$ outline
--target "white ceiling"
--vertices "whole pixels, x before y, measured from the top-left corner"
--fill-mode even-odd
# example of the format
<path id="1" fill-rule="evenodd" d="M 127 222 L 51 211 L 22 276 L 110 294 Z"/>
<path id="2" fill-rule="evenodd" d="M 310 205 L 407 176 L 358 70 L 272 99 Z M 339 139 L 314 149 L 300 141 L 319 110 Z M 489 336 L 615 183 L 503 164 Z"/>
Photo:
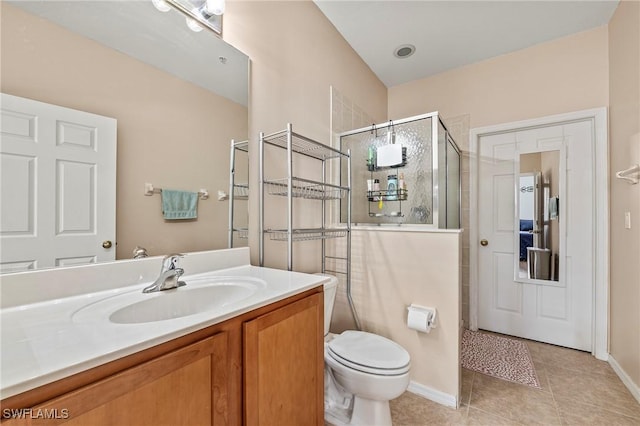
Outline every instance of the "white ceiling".
<path id="1" fill-rule="evenodd" d="M 501 1 L 415 1 L 385 0 L 381 1 L 313 0 L 348 42 L 386 86 L 390 87 L 517 50 L 550 40 L 604 25 L 608 22 L 618 4 L 618 0 L 596 1 L 525 1 L 521 0 Z M 394 50 L 402 44 L 413 44 L 417 51 L 410 57 L 398 60 L 393 54 Z"/>

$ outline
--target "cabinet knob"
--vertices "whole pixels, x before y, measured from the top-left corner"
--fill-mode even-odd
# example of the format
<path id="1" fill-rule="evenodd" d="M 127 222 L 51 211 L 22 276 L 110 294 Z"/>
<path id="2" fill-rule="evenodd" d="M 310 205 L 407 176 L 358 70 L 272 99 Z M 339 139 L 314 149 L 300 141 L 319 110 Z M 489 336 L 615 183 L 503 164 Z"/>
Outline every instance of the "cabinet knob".
<path id="1" fill-rule="evenodd" d="M 488 244 L 488 240 L 484 239 L 483 238 L 480 242 L 481 246 L 487 246 Z"/>
<path id="2" fill-rule="evenodd" d="M 108 249 L 112 247 L 112 242 L 109 240 L 107 240 L 102 242 L 102 247 L 106 249 Z"/>

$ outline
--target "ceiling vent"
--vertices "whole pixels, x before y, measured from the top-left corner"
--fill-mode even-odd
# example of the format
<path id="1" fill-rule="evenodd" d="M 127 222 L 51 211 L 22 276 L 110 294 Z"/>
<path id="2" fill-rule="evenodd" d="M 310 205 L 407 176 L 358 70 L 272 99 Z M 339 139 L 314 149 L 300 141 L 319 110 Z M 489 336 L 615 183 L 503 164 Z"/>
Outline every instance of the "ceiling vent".
<path id="1" fill-rule="evenodd" d="M 395 57 L 403 59 L 413 55 L 416 49 L 414 45 L 408 44 L 403 44 L 405 45 L 398 46 L 394 51 L 394 55 Z"/>

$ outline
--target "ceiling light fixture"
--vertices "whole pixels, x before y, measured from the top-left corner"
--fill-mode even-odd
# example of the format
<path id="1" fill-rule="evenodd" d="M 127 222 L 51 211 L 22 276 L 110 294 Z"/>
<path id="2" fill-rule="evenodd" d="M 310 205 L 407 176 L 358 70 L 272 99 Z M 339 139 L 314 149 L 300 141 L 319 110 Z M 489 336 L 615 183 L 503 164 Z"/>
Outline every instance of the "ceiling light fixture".
<path id="1" fill-rule="evenodd" d="M 155 8 L 162 12 L 166 12 L 172 9 L 172 8 L 186 16 L 187 25 L 193 32 L 199 32 L 206 27 L 214 32 L 220 37 L 222 34 L 222 15 L 225 10 L 225 0 L 150 0 Z"/>
<path id="2" fill-rule="evenodd" d="M 416 49 L 414 45 L 409 44 L 405 44 L 397 47 L 394 51 L 394 55 L 398 58 L 403 59 L 408 57 L 414 54 Z"/>
<path id="3" fill-rule="evenodd" d="M 187 17 L 186 19 L 186 23 L 189 28 L 190 29 L 195 32 L 199 32 L 203 30 L 203 28 L 195 19 Z"/>
<path id="4" fill-rule="evenodd" d="M 162 12 L 167 12 L 172 8 L 163 0 L 150 0 L 152 1 L 152 3 L 156 9 Z"/>
<path id="5" fill-rule="evenodd" d="M 225 0 L 206 0 L 204 8 L 210 13 L 219 16 L 224 14 L 225 10 Z"/>

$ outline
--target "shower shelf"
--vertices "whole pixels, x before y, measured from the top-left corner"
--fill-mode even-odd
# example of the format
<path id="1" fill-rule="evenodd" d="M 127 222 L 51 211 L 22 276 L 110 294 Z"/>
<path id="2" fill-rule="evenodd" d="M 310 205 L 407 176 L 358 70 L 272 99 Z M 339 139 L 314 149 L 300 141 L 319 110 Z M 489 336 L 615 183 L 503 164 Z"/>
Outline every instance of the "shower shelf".
<path id="1" fill-rule="evenodd" d="M 397 217 L 404 217 L 404 214 L 401 213 L 403 212 L 380 213 L 375 213 L 369 212 L 369 217 L 388 217 L 392 218 Z"/>
<path id="2" fill-rule="evenodd" d="M 318 240 L 343 237 L 347 235 L 348 230 L 345 228 L 328 229 L 318 228 L 311 228 L 307 229 L 292 229 L 292 241 L 299 241 Z M 276 241 L 288 241 L 288 231 L 285 229 L 268 229 L 263 232 L 270 234 L 270 239 Z"/>
<path id="3" fill-rule="evenodd" d="M 333 200 L 343 198 L 348 193 L 349 188 L 301 178 L 292 177 L 292 181 L 295 182 L 292 186 L 292 192 L 290 196 L 300 198 L 322 200 Z M 265 181 L 264 184 L 268 189 L 268 193 L 272 195 L 288 196 L 288 178 Z"/>
<path id="4" fill-rule="evenodd" d="M 367 191 L 367 196 L 369 203 L 369 209 L 368 216 L 371 218 L 400 218 L 405 217 L 402 211 L 402 202 L 407 200 L 408 196 L 408 190 L 404 189 L 398 189 L 394 191 L 385 190 L 371 191 Z M 392 205 L 397 206 L 398 211 L 384 212 L 386 213 L 372 211 L 372 203 L 382 203 L 380 202 L 399 203 Z"/>
<path id="5" fill-rule="evenodd" d="M 384 190 L 374 191 L 367 191 L 367 197 L 370 202 L 387 201 L 406 201 L 408 197 L 408 191 L 405 189 L 399 189 L 395 191 Z"/>

